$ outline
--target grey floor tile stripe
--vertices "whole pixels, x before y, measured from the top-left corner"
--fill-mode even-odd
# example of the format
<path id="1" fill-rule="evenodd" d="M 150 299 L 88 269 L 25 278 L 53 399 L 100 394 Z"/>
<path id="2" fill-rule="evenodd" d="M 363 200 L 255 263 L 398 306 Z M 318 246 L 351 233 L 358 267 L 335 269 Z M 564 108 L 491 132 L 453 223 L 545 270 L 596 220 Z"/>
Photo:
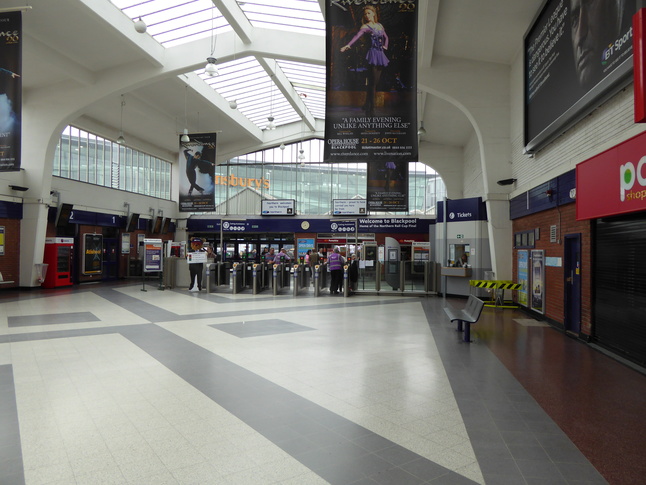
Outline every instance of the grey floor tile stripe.
<path id="1" fill-rule="evenodd" d="M 13 376 L 13 370 L 11 365 L 0 365 L 0 478 L 0 482 L 4 485 L 21 485 L 25 484 L 17 408 Z"/>
<path id="2" fill-rule="evenodd" d="M 50 339 L 78 337 L 94 335 L 102 335 L 115 333 L 119 333 L 123 326 L 115 326 L 111 327 L 105 327 L 82 329 L 40 332 L 0 335 L 0 343 L 14 343 L 28 341 L 46 340 Z M 141 324 L 144 325 L 151 325 L 149 324 Z"/>
<path id="3" fill-rule="evenodd" d="M 14 327 L 32 326 L 56 324 L 76 323 L 96 321 L 101 321 L 95 315 L 90 312 L 74 312 L 70 313 L 53 314 L 39 315 L 33 315 L 11 316 L 8 317 L 8 327 Z"/>
<path id="4" fill-rule="evenodd" d="M 219 318 L 245 316 L 257 314 L 262 315 L 267 313 L 266 309 L 249 310 L 249 309 L 220 312 L 180 315 L 162 309 L 116 290 L 112 289 L 97 289 L 93 293 L 153 323 L 183 320 L 193 320 L 206 319 L 213 315 Z M 344 301 L 340 297 L 338 302 L 321 305 L 305 305 L 281 308 L 279 313 L 287 313 L 313 310 L 338 309 L 340 302 L 345 307 L 359 307 L 369 305 L 379 305 L 402 304 L 401 300 L 397 299 L 378 301 L 365 302 Z M 247 300 L 218 299 L 217 303 L 235 303 L 241 306 Z M 205 299 L 212 299 L 211 295 L 194 293 L 194 297 Z M 186 291 L 170 290 L 184 293 Z"/>
<path id="5" fill-rule="evenodd" d="M 586 458 L 490 350 L 485 345 L 464 343 L 461 336 L 449 322 L 442 308 L 442 299 L 426 300 L 423 305 L 424 309 L 475 453 L 482 470 L 486 483 L 570 483 L 561 471 L 563 464 L 552 461 L 541 444 L 548 436 L 551 443 L 576 455 L 569 457 L 596 479 L 586 483 L 607 483 Z"/>
<path id="6" fill-rule="evenodd" d="M 105 288 L 92 291 L 97 295 L 124 309 L 149 321 L 153 322 L 174 321 L 178 319 L 177 314 L 162 309 L 156 306 L 125 294 L 115 289 Z M 148 291 L 160 291 L 156 289 Z"/>
<path id="7" fill-rule="evenodd" d="M 151 325 L 122 327 L 123 335 L 208 397 L 273 442 L 320 476 L 332 484 L 349 484 L 372 476 L 379 483 L 422 483 L 442 477 L 441 483 L 475 483 L 462 476 L 414 453 L 344 418 L 283 388 L 164 329 Z"/>

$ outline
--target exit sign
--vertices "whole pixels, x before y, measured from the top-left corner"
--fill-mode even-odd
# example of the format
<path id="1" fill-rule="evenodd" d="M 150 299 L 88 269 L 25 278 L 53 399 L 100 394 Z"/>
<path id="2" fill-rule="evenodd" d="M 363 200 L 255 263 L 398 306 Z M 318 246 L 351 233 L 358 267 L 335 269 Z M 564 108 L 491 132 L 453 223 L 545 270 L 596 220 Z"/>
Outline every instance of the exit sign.
<path id="1" fill-rule="evenodd" d="M 464 235 L 462 234 L 457 234 L 457 239 L 463 239 L 464 237 Z"/>

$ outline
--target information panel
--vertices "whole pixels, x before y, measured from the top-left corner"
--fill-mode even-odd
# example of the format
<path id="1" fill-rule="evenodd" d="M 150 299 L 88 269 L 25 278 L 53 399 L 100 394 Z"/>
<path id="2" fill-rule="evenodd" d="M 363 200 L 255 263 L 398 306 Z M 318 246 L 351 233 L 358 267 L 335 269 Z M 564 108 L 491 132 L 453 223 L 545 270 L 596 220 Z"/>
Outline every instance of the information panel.
<path id="1" fill-rule="evenodd" d="M 261 207 L 261 215 L 266 216 L 290 216 L 295 215 L 295 200 L 291 199 L 285 200 L 262 200 Z"/>
<path id="2" fill-rule="evenodd" d="M 367 215 L 367 200 L 363 199 L 333 199 L 333 209 L 332 214 L 336 216 L 361 215 Z"/>
<path id="3" fill-rule="evenodd" d="M 163 257 L 163 243 L 161 239 L 144 239 L 144 272 L 157 272 L 162 271 Z"/>

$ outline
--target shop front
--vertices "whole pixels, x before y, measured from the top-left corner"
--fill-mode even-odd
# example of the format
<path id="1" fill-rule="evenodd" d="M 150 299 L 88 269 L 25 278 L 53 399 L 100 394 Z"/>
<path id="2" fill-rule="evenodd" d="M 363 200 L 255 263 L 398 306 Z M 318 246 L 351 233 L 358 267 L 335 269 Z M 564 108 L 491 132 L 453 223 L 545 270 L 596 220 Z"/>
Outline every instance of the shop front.
<path id="1" fill-rule="evenodd" d="M 591 222 L 593 238 L 593 287 L 594 301 L 591 307 L 593 324 L 592 329 L 592 341 L 641 366 L 646 366 L 646 329 L 644 312 L 646 302 L 646 134 L 640 134 L 578 165 L 576 169 L 577 190 L 576 215 L 578 220 Z"/>

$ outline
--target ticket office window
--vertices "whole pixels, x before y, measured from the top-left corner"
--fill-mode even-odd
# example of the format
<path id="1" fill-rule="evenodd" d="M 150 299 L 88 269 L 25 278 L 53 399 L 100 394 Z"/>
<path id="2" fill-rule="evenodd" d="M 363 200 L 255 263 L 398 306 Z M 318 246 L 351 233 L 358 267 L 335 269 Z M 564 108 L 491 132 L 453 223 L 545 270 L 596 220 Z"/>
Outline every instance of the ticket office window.
<path id="1" fill-rule="evenodd" d="M 464 267 L 466 263 L 466 265 L 471 266 L 469 258 L 471 253 L 470 244 L 449 244 L 449 257 L 448 266 L 453 267 Z"/>

